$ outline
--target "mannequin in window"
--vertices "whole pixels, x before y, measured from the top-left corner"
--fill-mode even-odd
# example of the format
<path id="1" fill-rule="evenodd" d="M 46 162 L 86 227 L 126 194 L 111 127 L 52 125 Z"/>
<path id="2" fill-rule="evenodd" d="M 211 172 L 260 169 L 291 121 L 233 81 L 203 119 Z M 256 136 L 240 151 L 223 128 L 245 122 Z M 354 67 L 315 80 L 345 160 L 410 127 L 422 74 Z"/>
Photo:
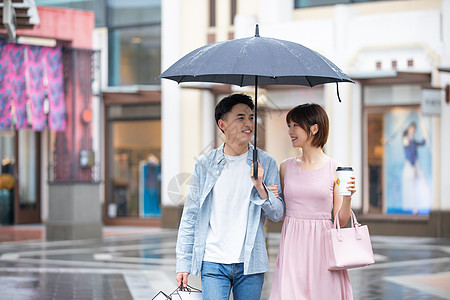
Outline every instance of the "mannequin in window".
<path id="1" fill-rule="evenodd" d="M 425 128 L 421 121 L 421 127 L 423 135 L 423 139 L 418 141 L 415 137 L 417 127 L 415 122 L 411 122 L 408 127 L 404 131 L 402 137 L 402 144 L 404 149 L 405 157 L 403 170 L 402 189 L 402 202 L 403 210 L 410 211 L 415 215 L 429 211 L 430 207 L 431 195 L 428 184 L 418 160 L 418 147 L 425 146 L 428 142 L 428 136 Z"/>

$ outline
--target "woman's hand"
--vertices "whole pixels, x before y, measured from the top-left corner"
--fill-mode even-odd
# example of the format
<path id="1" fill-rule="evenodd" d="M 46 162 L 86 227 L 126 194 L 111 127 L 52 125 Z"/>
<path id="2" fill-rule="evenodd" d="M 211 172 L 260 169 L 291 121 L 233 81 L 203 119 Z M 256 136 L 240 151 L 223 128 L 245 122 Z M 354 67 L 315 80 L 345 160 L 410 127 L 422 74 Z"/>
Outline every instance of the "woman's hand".
<path id="1" fill-rule="evenodd" d="M 350 176 L 351 180 L 348 181 L 347 186 L 347 190 L 351 192 L 351 195 L 347 197 L 351 197 L 354 193 L 356 193 L 357 190 L 356 189 L 355 177 L 354 176 Z"/>
<path id="2" fill-rule="evenodd" d="M 266 187 L 278 198 L 279 197 L 278 190 L 277 186 L 275 185 L 270 185 Z"/>

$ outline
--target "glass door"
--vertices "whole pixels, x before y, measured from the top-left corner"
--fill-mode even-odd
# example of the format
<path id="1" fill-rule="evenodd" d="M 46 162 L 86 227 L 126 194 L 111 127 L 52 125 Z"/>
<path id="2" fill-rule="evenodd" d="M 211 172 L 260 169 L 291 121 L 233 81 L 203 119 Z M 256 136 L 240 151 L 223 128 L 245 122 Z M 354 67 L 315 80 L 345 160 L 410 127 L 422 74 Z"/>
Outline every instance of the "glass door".
<path id="1" fill-rule="evenodd" d="M 0 225 L 9 225 L 14 224 L 14 197 L 16 180 L 15 179 L 15 142 L 15 135 L 14 131 L 0 131 L 0 156 L 1 160 L 0 183 Z"/>
<path id="2" fill-rule="evenodd" d="M 158 219 L 161 215 L 161 162 L 161 130 L 160 105 L 112 105 L 107 107 L 106 114 L 107 119 L 105 144 L 107 149 L 106 178 L 106 203 L 105 211 L 107 224 L 111 224 L 120 219 Z"/>
<path id="3" fill-rule="evenodd" d="M 28 130 L 21 130 L 17 132 L 17 185 L 15 193 L 16 198 L 15 205 L 15 224 L 34 223 L 40 223 L 40 167 L 40 141 L 41 133 Z"/>

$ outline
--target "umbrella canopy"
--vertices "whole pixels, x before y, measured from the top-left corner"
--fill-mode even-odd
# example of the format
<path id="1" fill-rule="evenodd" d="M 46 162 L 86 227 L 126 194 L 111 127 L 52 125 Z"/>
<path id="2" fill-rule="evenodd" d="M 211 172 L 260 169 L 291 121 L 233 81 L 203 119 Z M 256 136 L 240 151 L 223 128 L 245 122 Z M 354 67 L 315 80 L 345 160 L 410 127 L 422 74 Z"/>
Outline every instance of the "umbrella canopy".
<path id="1" fill-rule="evenodd" d="M 329 60 L 320 54 L 300 44 L 288 41 L 271 38 L 260 37 L 257 24 L 255 37 L 237 39 L 209 44 L 194 50 L 177 61 L 158 77 L 174 80 L 179 83 L 186 82 L 209 82 L 229 84 L 244 86 L 255 85 L 255 118 L 254 141 L 255 145 L 254 160 L 254 177 L 257 178 L 257 157 L 256 146 L 257 128 L 256 124 L 257 116 L 257 85 L 300 85 L 312 87 L 321 84 L 335 82 L 354 82 Z"/>
<path id="2" fill-rule="evenodd" d="M 182 57 L 158 77 L 174 80 L 179 83 L 186 82 L 210 82 L 230 84 L 242 86 L 255 85 L 255 76 L 258 76 L 258 85 L 294 85 L 313 86 L 326 83 L 337 82 L 354 82 L 332 62 L 320 54 L 300 44 L 288 41 L 271 38 L 259 37 L 258 28 L 255 37 L 237 39 L 210 44 L 199 48 Z"/>

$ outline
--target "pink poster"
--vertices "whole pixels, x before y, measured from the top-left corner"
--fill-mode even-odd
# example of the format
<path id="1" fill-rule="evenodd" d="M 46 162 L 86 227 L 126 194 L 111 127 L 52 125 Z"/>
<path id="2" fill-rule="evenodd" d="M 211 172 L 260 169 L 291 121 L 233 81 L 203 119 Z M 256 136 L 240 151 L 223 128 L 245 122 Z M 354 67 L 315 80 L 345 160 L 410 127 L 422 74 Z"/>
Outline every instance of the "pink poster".
<path id="1" fill-rule="evenodd" d="M 49 103 L 49 126 L 51 131 L 65 131 L 66 127 L 66 112 L 63 79 L 63 74 L 62 51 L 60 47 L 56 47 L 54 48 L 46 48 L 46 74 L 49 82 L 47 91 Z"/>
<path id="2" fill-rule="evenodd" d="M 0 129 L 12 129 L 13 123 L 16 129 L 26 129 L 31 128 L 36 131 L 43 131 L 48 124 L 51 131 L 64 131 L 66 127 L 66 112 L 63 85 L 62 51 L 59 46 L 54 48 L 13 44 L 0 44 L 0 125 Z"/>
<path id="3" fill-rule="evenodd" d="M 28 91 L 30 104 L 32 122 L 31 122 L 33 130 L 38 131 L 44 130 L 47 124 L 47 118 L 44 110 L 45 92 L 46 94 L 45 87 L 46 83 L 44 77 L 44 73 L 46 53 L 45 49 L 42 47 L 32 46 L 28 46 L 26 61 L 28 65 Z"/>
<path id="4" fill-rule="evenodd" d="M 11 116 L 15 122 L 16 129 L 28 129 L 27 108 L 26 106 L 27 102 L 26 79 L 26 64 L 24 60 L 25 56 L 25 46 L 14 44 L 5 44 L 9 62 L 9 71 L 7 76 L 9 77 L 9 88 L 13 106 L 12 112 L 15 116 Z"/>
<path id="5" fill-rule="evenodd" d="M 10 86 L 10 77 L 8 76 L 9 68 L 9 61 L 7 53 L 5 44 L 0 44 L 0 130 L 11 129 L 11 98 L 9 86 Z"/>

